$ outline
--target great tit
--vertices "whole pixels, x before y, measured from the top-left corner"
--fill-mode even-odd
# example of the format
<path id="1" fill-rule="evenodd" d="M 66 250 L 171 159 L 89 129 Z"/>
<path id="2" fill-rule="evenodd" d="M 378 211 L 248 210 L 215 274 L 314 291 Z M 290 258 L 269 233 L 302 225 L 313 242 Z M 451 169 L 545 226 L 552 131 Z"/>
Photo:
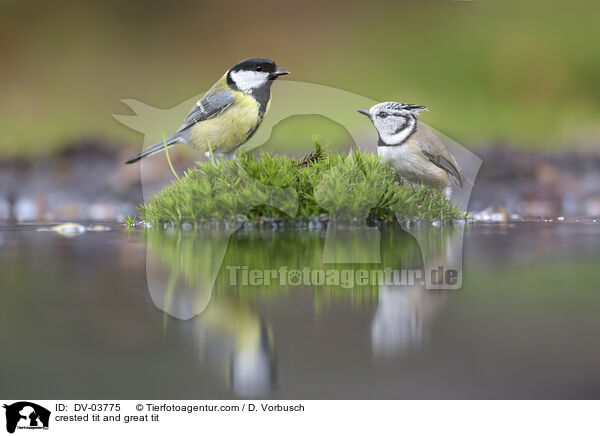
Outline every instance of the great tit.
<path id="1" fill-rule="evenodd" d="M 166 140 L 166 146 L 170 147 L 178 143 L 185 143 L 206 153 L 211 152 L 218 155 L 226 155 L 232 153 L 252 136 L 260 125 L 269 107 L 271 97 L 270 92 L 271 85 L 276 78 L 290 72 L 276 66 L 274 62 L 266 58 L 254 57 L 239 62 L 229 69 L 195 105 L 179 129 Z M 151 146 L 129 159 L 126 164 L 134 163 L 142 158 L 165 150 L 165 145 L 162 141 Z"/>
<path id="2" fill-rule="evenodd" d="M 389 165 L 402 177 L 408 181 L 419 183 L 441 190 L 450 186 L 450 179 L 459 187 L 463 187 L 463 174 L 455 159 L 448 151 L 442 142 L 426 127 L 416 117 L 420 112 L 428 109 L 424 106 L 391 102 L 385 102 L 373 106 L 368 110 L 358 110 L 358 112 L 367 116 L 373 123 L 379 134 L 377 150 L 383 161 Z"/>

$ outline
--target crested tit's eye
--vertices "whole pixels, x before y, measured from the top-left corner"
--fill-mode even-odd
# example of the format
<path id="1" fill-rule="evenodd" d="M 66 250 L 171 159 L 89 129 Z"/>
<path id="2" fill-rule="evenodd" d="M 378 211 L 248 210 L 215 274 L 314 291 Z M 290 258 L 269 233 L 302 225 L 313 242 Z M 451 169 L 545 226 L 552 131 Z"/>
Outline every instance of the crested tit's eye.
<path id="1" fill-rule="evenodd" d="M 259 72 L 262 71 L 262 66 L 258 65 L 255 67 L 255 71 Z"/>
<path id="2" fill-rule="evenodd" d="M 385 118 L 389 115 L 385 112 L 380 112 L 376 115 L 381 118 Z"/>

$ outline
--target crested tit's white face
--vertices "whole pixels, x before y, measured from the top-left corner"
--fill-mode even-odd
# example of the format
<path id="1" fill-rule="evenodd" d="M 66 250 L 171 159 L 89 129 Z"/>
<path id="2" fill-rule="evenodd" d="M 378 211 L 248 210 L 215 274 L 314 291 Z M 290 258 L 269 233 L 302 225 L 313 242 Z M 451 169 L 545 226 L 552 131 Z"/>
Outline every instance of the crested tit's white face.
<path id="1" fill-rule="evenodd" d="M 368 111 L 364 110 L 357 111 L 369 116 L 379 133 L 380 139 L 387 145 L 400 145 L 409 137 L 413 134 L 416 129 L 417 121 L 415 116 L 424 110 L 428 109 L 424 106 L 392 102 L 385 102 L 373 106 Z"/>
<path id="2" fill-rule="evenodd" d="M 384 103 L 373 106 L 369 111 L 370 118 L 378 132 L 383 142 L 390 145 L 400 144 L 405 140 L 413 133 L 416 123 L 416 119 L 410 112 L 402 110 L 392 110 Z"/>
<path id="3" fill-rule="evenodd" d="M 231 71 L 230 76 L 233 81 L 236 85 L 239 90 L 246 92 L 250 92 L 255 89 L 259 88 L 265 85 L 269 80 L 269 73 L 264 71 L 236 70 L 238 71 Z"/>

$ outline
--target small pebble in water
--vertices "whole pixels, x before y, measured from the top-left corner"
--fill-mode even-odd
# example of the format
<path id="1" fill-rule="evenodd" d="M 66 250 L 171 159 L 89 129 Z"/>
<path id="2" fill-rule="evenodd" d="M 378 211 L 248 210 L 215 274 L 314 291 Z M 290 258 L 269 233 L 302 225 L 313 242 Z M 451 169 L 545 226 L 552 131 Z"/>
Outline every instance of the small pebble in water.
<path id="1" fill-rule="evenodd" d="M 491 207 L 490 207 L 470 216 L 476 221 L 499 222 L 506 222 L 508 218 L 505 208 L 501 208 L 497 210 Z"/>
<path id="2" fill-rule="evenodd" d="M 59 234 L 62 236 L 69 238 L 80 235 L 86 232 L 86 230 L 84 226 L 80 224 L 76 223 L 66 223 L 58 225 L 49 228 L 41 228 L 36 231 L 40 232 L 51 231 Z"/>
<path id="3" fill-rule="evenodd" d="M 557 220 L 560 221 L 564 221 L 565 219 L 565 217 L 564 216 L 561 216 L 557 217 Z"/>

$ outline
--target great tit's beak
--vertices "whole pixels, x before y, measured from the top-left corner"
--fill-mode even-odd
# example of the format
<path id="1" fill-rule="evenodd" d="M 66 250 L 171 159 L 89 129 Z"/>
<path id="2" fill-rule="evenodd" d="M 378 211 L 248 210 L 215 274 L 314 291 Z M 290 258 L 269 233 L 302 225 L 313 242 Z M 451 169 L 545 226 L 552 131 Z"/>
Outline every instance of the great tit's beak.
<path id="1" fill-rule="evenodd" d="M 269 78 L 271 79 L 275 79 L 280 76 L 290 74 L 290 72 L 286 70 L 281 68 L 277 68 L 275 72 L 271 73 Z"/>
<path id="2" fill-rule="evenodd" d="M 357 112 L 367 116 L 370 118 L 370 112 L 367 110 L 360 109 L 358 110 L 357 111 Z"/>

